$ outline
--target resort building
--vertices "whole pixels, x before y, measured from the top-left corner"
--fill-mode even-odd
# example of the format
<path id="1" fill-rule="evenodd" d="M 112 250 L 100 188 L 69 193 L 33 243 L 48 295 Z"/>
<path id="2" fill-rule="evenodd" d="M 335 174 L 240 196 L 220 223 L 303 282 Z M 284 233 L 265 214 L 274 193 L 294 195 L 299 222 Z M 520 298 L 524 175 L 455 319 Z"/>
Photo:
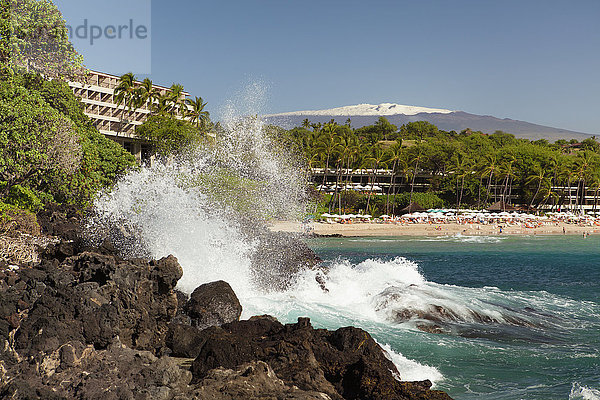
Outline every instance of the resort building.
<path id="1" fill-rule="evenodd" d="M 135 136 L 135 127 L 141 125 L 150 113 L 149 109 L 145 106 L 129 111 L 124 104 L 118 105 L 115 98 L 114 89 L 119 85 L 119 77 L 114 75 L 96 71 L 89 71 L 88 75 L 80 82 L 68 82 L 75 95 L 80 98 L 85 107 L 84 112 L 90 118 L 101 133 L 120 144 L 135 156 L 138 162 L 148 159 L 150 154 L 150 146 Z M 157 85 L 153 85 L 161 95 L 171 92 L 169 88 Z M 185 97 L 190 94 L 184 91 L 181 96 Z"/>
<path id="2" fill-rule="evenodd" d="M 442 175 L 436 175 L 429 171 L 418 171 L 413 181 L 409 176 L 387 169 L 359 169 L 355 170 L 345 169 L 339 171 L 335 169 L 311 168 L 311 179 L 317 190 L 331 194 L 337 191 L 351 191 L 383 196 L 383 195 L 413 191 L 417 192 L 438 191 Z M 578 188 L 576 180 L 571 186 L 552 186 L 551 190 L 558 196 L 554 198 L 548 198 L 538 209 L 546 211 L 562 210 L 577 211 L 587 210 L 595 212 L 600 211 L 600 189 L 593 187 Z M 487 200 L 493 203 L 500 201 L 513 205 L 528 207 L 528 203 L 522 204 L 523 193 L 517 188 L 512 189 L 509 194 L 504 194 L 504 184 L 496 182 L 489 187 L 491 194 Z"/>

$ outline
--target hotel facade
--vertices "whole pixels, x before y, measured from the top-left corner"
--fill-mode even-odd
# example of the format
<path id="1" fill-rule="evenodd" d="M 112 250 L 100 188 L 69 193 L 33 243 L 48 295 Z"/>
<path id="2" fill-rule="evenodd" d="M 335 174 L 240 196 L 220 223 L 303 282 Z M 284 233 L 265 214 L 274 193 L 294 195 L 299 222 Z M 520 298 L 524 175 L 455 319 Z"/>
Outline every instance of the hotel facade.
<path id="1" fill-rule="evenodd" d="M 133 154 L 139 162 L 150 160 L 151 149 L 150 145 L 137 137 L 134 130 L 144 122 L 151 112 L 146 105 L 130 111 L 124 104 L 117 105 L 116 97 L 113 92 L 119 84 L 119 77 L 114 75 L 96 71 L 90 71 L 81 81 L 68 82 L 73 92 L 81 101 L 84 105 L 84 112 L 92 121 L 100 133 L 120 144 L 127 150 Z M 162 95 L 171 92 L 169 88 L 158 85 L 152 85 Z M 185 97 L 190 94 L 184 91 L 181 96 Z M 135 85 L 142 85 L 139 81 Z"/>

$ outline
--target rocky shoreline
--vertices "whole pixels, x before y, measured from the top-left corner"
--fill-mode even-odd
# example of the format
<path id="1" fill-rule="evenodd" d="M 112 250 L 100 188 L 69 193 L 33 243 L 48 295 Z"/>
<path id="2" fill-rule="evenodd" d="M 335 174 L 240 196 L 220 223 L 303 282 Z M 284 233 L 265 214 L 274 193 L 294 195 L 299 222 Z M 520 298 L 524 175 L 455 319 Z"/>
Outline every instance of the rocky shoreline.
<path id="1" fill-rule="evenodd" d="M 121 258 L 109 243 L 93 248 L 86 246 L 81 239 L 76 212 L 54 208 L 41 212 L 37 218 L 43 233 L 56 238 L 39 254 L 39 261 L 18 265 L 13 261 L 0 263 L 0 398 L 25 399 L 315 399 L 451 399 L 446 393 L 430 389 L 431 381 L 404 382 L 397 379 L 398 371 L 381 348 L 366 331 L 351 326 L 332 331 L 312 328 L 309 318 L 300 318 L 297 323 L 284 325 L 271 316 L 257 316 L 240 322 L 242 307 L 230 286 L 222 281 L 201 285 L 189 297 L 175 288 L 183 272 L 176 258 L 171 256 L 156 260 Z"/>

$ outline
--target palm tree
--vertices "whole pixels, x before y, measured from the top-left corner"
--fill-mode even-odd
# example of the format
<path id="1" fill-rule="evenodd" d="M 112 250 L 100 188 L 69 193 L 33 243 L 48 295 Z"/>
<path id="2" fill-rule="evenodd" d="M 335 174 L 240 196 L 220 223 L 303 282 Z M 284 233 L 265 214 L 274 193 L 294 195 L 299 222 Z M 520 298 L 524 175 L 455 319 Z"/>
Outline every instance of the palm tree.
<path id="1" fill-rule="evenodd" d="M 187 115 L 191 123 L 196 125 L 197 128 L 204 127 L 209 120 L 209 112 L 204 110 L 207 103 L 204 103 L 202 97 L 195 97 L 195 100 L 190 99 L 186 99 L 187 106 L 189 104 L 189 109 Z"/>
<path id="2" fill-rule="evenodd" d="M 173 84 L 170 88 L 169 98 L 172 104 L 171 113 L 172 115 L 179 114 L 185 117 L 186 111 L 185 101 L 184 94 L 184 87 L 180 84 Z"/>
<path id="3" fill-rule="evenodd" d="M 164 96 L 160 96 L 157 100 L 151 107 L 151 111 L 156 114 L 165 116 L 169 114 L 170 114 L 172 106 L 170 99 L 171 98 L 168 95 Z"/>
<path id="4" fill-rule="evenodd" d="M 321 157 L 325 159 L 325 166 L 321 188 L 320 188 L 319 192 L 322 190 L 326 182 L 326 177 L 328 172 L 329 164 L 332 155 L 336 148 L 337 144 L 335 136 L 336 136 L 335 126 L 331 124 L 326 124 L 322 129 L 318 137 L 316 145 L 316 151 Z"/>
<path id="5" fill-rule="evenodd" d="M 501 197 L 502 201 L 506 204 L 506 203 L 510 204 L 510 200 L 512 189 L 512 180 L 517 177 L 514 172 L 514 165 L 517 160 L 513 154 L 509 154 L 507 159 L 502 162 L 499 167 L 499 177 L 504 177 L 504 182 Z"/>
<path id="6" fill-rule="evenodd" d="M 573 178 L 576 174 L 572 167 L 571 163 L 565 163 L 560 165 L 559 172 L 559 176 L 562 178 L 563 186 L 566 182 L 566 187 L 568 191 L 569 211 L 572 207 L 572 192 L 571 183 Z M 564 189 L 563 191 L 563 198 L 564 196 Z"/>
<path id="7" fill-rule="evenodd" d="M 155 86 L 154 88 L 153 82 L 149 78 L 145 78 L 142 82 L 139 88 L 142 94 L 141 96 L 141 100 L 142 105 L 147 104 L 149 110 L 155 103 L 160 97 L 160 92 Z"/>
<path id="8" fill-rule="evenodd" d="M 594 161 L 594 153 L 589 150 L 584 150 L 583 152 L 579 152 L 575 161 L 575 165 L 577 166 L 577 175 L 579 179 L 576 198 L 576 206 L 578 201 L 581 208 L 582 214 L 584 210 L 583 208 L 585 204 L 586 194 L 586 184 L 591 167 Z M 579 189 L 581 185 L 581 196 L 581 198 L 579 194 Z"/>
<path id="9" fill-rule="evenodd" d="M 412 172 L 411 187 L 411 189 L 409 199 L 409 206 L 412 202 L 412 198 L 413 196 L 415 179 L 416 177 L 418 168 L 420 163 L 422 163 L 426 158 L 420 146 L 419 148 L 418 146 L 416 154 L 412 155 L 410 162 L 411 165 L 414 164 L 414 168 Z"/>
<path id="10" fill-rule="evenodd" d="M 452 158 L 452 171 L 456 177 L 457 193 L 457 216 L 459 211 L 462 200 L 464 189 L 464 184 L 465 178 L 471 174 L 472 170 L 472 164 L 470 160 L 465 153 L 461 152 L 456 152 Z M 460 190 L 459 187 L 459 180 L 460 182 Z"/>
<path id="11" fill-rule="evenodd" d="M 365 161 L 367 165 L 371 166 L 372 172 L 371 187 L 370 191 L 368 195 L 366 208 L 368 210 L 374 187 L 377 173 L 379 167 L 385 168 L 386 166 L 385 157 L 386 159 L 386 154 L 379 145 L 374 145 L 369 156 Z"/>
<path id="12" fill-rule="evenodd" d="M 136 79 L 133 73 L 130 72 L 123 75 L 119 78 L 119 83 L 113 92 L 116 102 L 117 106 L 125 103 L 126 107 L 129 103 L 134 91 Z"/>
<path id="13" fill-rule="evenodd" d="M 592 176 L 592 179 L 590 183 L 590 188 L 595 190 L 594 191 L 594 197 L 593 212 L 596 212 L 598 194 L 600 190 L 600 175 L 597 173 Z"/>
<path id="14" fill-rule="evenodd" d="M 386 163 L 391 166 L 391 171 L 390 184 L 388 188 L 386 203 L 386 214 L 390 213 L 389 205 L 390 203 L 390 195 L 393 189 L 395 190 L 395 181 L 396 177 L 395 173 L 398 165 L 402 157 L 402 148 L 401 143 L 397 142 L 388 149 L 386 155 L 387 153 Z"/>
<path id="15" fill-rule="evenodd" d="M 486 155 L 484 159 L 486 166 L 483 171 L 488 177 L 488 181 L 486 197 L 484 204 L 487 202 L 491 193 L 491 186 L 498 171 L 498 166 L 495 154 L 491 153 Z M 494 201 L 496 200 L 494 196 Z"/>
<path id="16" fill-rule="evenodd" d="M 533 174 L 526 178 L 526 184 L 530 184 L 537 181 L 538 185 L 537 186 L 536 191 L 532 197 L 530 203 L 529 208 L 532 208 L 535 200 L 538 195 L 543 184 L 548 184 L 549 182 L 548 178 L 545 175 L 545 170 L 538 164 L 536 164 L 533 169 Z"/>
<path id="17" fill-rule="evenodd" d="M 136 79 L 133 73 L 130 72 L 123 75 L 119 79 L 119 83 L 113 92 L 116 102 L 117 107 L 124 103 L 124 107 L 121 112 L 121 123 L 124 119 L 125 110 L 131 112 L 133 108 L 137 108 L 137 104 L 139 101 L 139 94 L 136 88 Z"/>
<path id="18" fill-rule="evenodd" d="M 338 192 L 338 188 L 343 176 L 343 170 L 348 170 L 349 168 L 350 160 L 356 150 L 354 141 L 352 136 L 338 136 L 337 141 L 336 152 L 339 156 L 338 161 L 336 184 L 336 191 L 332 200 L 338 195 L 338 207 L 341 214 L 342 210 L 342 193 L 346 191 L 348 181 L 346 181 L 343 187 L 343 191 Z"/>

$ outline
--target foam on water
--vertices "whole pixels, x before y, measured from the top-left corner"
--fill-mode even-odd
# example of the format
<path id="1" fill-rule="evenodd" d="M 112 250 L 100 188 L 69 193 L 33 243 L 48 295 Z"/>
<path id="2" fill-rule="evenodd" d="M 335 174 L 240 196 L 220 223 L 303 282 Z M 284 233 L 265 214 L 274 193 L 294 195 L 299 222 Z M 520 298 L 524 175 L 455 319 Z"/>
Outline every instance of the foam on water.
<path id="1" fill-rule="evenodd" d="M 600 400 L 600 391 L 592 388 L 587 387 L 582 385 L 575 381 L 572 386 L 570 395 L 569 396 L 569 400 L 583 399 L 584 400 Z"/>
<path id="2" fill-rule="evenodd" d="M 387 356 L 394 364 L 397 368 L 400 374 L 400 379 L 406 381 L 415 381 L 430 380 L 434 386 L 444 378 L 437 368 L 419 363 L 413 360 L 408 359 L 401 354 L 393 350 L 389 344 L 380 345 L 385 351 Z"/>

